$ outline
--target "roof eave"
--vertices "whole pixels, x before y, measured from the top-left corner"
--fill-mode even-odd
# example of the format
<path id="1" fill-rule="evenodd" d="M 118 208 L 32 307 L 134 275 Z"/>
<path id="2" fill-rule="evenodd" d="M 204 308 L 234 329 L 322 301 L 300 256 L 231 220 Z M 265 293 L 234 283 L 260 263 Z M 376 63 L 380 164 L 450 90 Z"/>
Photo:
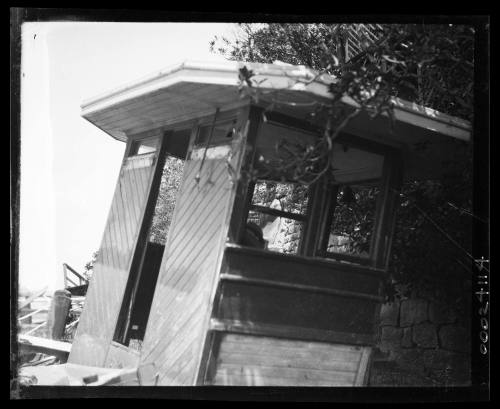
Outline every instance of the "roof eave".
<path id="1" fill-rule="evenodd" d="M 331 99 L 332 97 L 328 89 L 328 84 L 334 82 L 336 78 L 325 75 L 317 76 L 317 72 L 302 66 L 285 66 L 270 64 L 248 64 L 234 61 L 205 63 L 189 61 L 185 61 L 154 74 L 86 101 L 81 105 L 83 118 L 87 116 L 131 99 L 140 97 L 180 82 L 195 82 L 237 87 L 239 83 L 238 73 L 240 68 L 246 65 L 255 73 L 254 80 L 257 88 L 272 90 L 281 89 L 299 93 L 304 92 L 320 98 Z M 395 120 L 465 141 L 470 141 L 472 128 L 470 122 L 426 107 L 397 98 L 393 98 Z M 342 101 L 349 106 L 357 107 L 357 103 L 348 96 L 343 96 Z"/>

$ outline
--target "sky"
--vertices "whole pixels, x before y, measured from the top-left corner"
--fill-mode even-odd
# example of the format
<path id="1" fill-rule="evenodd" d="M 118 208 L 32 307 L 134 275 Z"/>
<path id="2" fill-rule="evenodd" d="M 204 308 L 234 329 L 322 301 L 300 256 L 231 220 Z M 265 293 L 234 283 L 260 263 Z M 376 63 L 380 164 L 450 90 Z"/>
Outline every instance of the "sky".
<path id="1" fill-rule="evenodd" d="M 34 291 L 47 287 L 52 291 L 63 287 L 63 262 L 81 272 L 100 244 L 126 144 L 115 140 L 80 116 L 80 106 L 83 101 L 186 59 L 212 61 L 223 60 L 222 56 L 209 52 L 209 41 L 216 35 L 230 35 L 235 31 L 234 24 L 220 23 L 111 23 L 45 22 L 41 23 L 23 23 L 22 30 L 21 86 L 21 166 L 19 272 L 19 284 L 22 289 Z"/>

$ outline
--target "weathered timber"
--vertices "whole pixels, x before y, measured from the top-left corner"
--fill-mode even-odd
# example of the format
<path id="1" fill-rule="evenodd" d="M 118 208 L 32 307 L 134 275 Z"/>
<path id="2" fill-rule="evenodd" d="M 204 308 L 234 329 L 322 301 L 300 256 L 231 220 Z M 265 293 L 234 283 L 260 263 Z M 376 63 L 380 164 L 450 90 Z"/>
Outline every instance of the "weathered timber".
<path id="1" fill-rule="evenodd" d="M 62 362 L 66 362 L 67 359 L 72 347 L 71 343 L 68 343 L 50 339 L 21 334 L 18 336 L 19 344 L 19 348 L 21 352 L 36 352 L 54 356 L 58 357 Z"/>
<path id="2" fill-rule="evenodd" d="M 215 367 L 208 382 L 215 385 L 264 386 L 352 386 L 359 383 L 359 379 L 363 379 L 366 371 L 366 358 L 371 348 L 315 342 L 301 341 L 259 336 L 232 334 L 222 334 L 215 362 Z"/>
<path id="3" fill-rule="evenodd" d="M 83 365 L 100 366 L 104 365 L 106 355 L 115 329 L 116 321 L 122 301 L 137 237 L 156 161 L 154 153 L 135 157 L 125 157 L 119 177 L 98 256 L 94 268 L 94 275 L 87 292 L 85 306 L 77 329 L 69 362 Z"/>

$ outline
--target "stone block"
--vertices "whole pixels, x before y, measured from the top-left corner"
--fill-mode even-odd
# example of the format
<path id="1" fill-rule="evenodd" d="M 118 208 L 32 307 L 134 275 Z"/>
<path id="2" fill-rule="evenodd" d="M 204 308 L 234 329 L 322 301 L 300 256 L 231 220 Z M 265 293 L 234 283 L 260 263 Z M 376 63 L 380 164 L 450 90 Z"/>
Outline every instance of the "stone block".
<path id="1" fill-rule="evenodd" d="M 369 382 L 369 386 L 395 386 L 393 387 L 404 386 L 416 387 L 423 386 L 432 386 L 432 383 L 426 378 L 420 374 L 405 370 L 396 366 L 395 368 L 390 367 L 390 368 L 377 367 L 373 366 L 370 372 Z"/>
<path id="2" fill-rule="evenodd" d="M 399 302 L 388 303 L 382 304 L 380 312 L 380 325 L 389 325 L 396 326 L 398 325 L 399 311 Z"/>
<path id="3" fill-rule="evenodd" d="M 443 325 L 439 330 L 439 339 L 441 347 L 446 350 L 468 353 L 470 350 L 470 332 L 464 328 L 456 325 Z"/>
<path id="4" fill-rule="evenodd" d="M 425 299 L 408 299 L 401 302 L 400 315 L 400 326 L 405 327 L 410 326 L 414 324 L 418 324 L 427 320 L 428 318 L 427 310 L 428 308 L 428 303 Z"/>
<path id="5" fill-rule="evenodd" d="M 429 306 L 429 318 L 431 322 L 438 324 L 445 324 L 454 323 L 457 319 L 457 314 L 454 308 L 444 303 L 438 302 L 432 302 Z"/>
<path id="6" fill-rule="evenodd" d="M 402 329 L 390 326 L 385 326 L 381 328 L 381 335 L 379 349 L 384 352 L 392 350 L 396 348 L 400 348 L 402 335 Z"/>
<path id="7" fill-rule="evenodd" d="M 415 348 L 405 349 L 396 350 L 392 351 L 391 356 L 391 360 L 395 361 L 400 368 L 407 371 L 417 374 L 424 374 L 424 368 L 425 368 L 423 359 L 422 350 Z"/>
<path id="8" fill-rule="evenodd" d="M 402 338 L 401 345 L 403 348 L 410 348 L 414 346 L 412 338 L 412 327 L 408 327 L 403 329 L 403 334 Z"/>
<path id="9" fill-rule="evenodd" d="M 434 324 L 428 323 L 421 323 L 413 326 L 412 337 L 415 344 L 420 347 L 425 348 L 434 348 L 438 347 L 438 340 L 436 328 Z"/>
<path id="10" fill-rule="evenodd" d="M 437 349 L 435 350 L 428 350 L 423 352 L 424 365 L 427 373 L 429 373 L 440 385 L 447 386 L 467 386 L 470 382 L 471 377 L 470 368 L 470 358 L 468 355 Z"/>

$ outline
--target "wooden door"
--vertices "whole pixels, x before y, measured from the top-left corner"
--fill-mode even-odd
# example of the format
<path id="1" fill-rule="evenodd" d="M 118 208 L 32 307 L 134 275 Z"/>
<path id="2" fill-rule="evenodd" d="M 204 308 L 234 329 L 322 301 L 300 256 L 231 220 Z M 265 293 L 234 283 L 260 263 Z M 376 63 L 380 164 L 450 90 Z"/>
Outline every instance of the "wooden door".
<path id="1" fill-rule="evenodd" d="M 111 343 L 123 297 L 138 236 L 144 215 L 144 211 L 155 171 L 158 166 L 160 152 L 158 135 L 152 149 L 144 149 L 147 153 L 137 147 L 137 142 L 129 142 L 116 187 L 94 271 L 87 293 L 84 310 L 81 316 L 71 353 L 68 362 L 94 366 L 103 366 L 110 343 Z"/>

